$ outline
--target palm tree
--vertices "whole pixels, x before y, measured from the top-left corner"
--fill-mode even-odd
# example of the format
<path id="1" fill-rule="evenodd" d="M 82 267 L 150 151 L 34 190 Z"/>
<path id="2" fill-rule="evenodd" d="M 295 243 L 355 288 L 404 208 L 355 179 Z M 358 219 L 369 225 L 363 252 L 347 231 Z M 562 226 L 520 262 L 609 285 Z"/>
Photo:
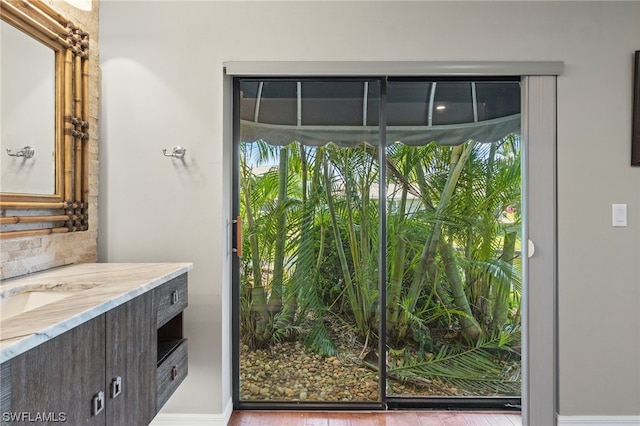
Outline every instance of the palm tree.
<path id="1" fill-rule="evenodd" d="M 406 362 L 396 365 L 393 374 L 406 378 L 437 369 L 436 363 L 454 369 L 468 363 L 471 355 L 485 362 L 515 343 L 519 321 L 519 263 L 517 257 L 519 237 L 520 162 L 517 137 L 513 136 L 489 145 L 470 141 L 454 147 L 442 147 L 434 143 L 421 146 L 394 145 L 387 148 L 387 242 L 388 275 L 386 304 L 388 343 L 405 351 L 417 345 L 420 353 L 436 352 L 428 366 L 418 357 L 406 356 Z M 245 221 L 247 254 L 243 260 L 241 334 L 250 348 L 264 347 L 279 340 L 303 337 L 310 348 L 321 354 L 334 354 L 337 346 L 325 320 L 330 315 L 351 326 L 358 339 L 366 346 L 377 343 L 380 304 L 378 290 L 379 200 L 372 190 L 378 183 L 380 167 L 376 148 L 365 144 L 343 149 L 331 144 L 315 149 L 296 142 L 284 147 L 271 147 L 260 141 L 254 145 L 259 155 L 244 152 L 241 171 L 241 210 Z M 253 162 L 272 166 L 265 173 L 256 173 L 247 159 L 254 157 Z M 458 334 L 466 339 L 459 342 L 443 335 L 443 326 L 447 335 Z"/>
<path id="2" fill-rule="evenodd" d="M 322 353 L 331 354 L 336 351 L 321 320 L 325 308 L 321 303 L 316 286 L 314 217 L 319 204 L 321 155 L 316 160 L 309 180 L 309 167 L 306 149 L 296 142 L 285 147 L 273 148 L 261 140 L 251 144 L 243 144 L 245 151 L 241 157 L 241 210 L 245 223 L 245 244 L 249 245 L 243 260 L 241 303 L 242 310 L 241 333 L 244 343 L 251 348 L 263 348 L 271 343 L 296 336 L 300 331 L 298 324 L 307 319 L 306 312 L 312 311 L 310 346 Z M 254 168 L 261 164 L 267 164 L 270 168 L 263 173 L 255 173 Z M 255 163 L 251 165 L 246 162 L 253 154 Z"/>

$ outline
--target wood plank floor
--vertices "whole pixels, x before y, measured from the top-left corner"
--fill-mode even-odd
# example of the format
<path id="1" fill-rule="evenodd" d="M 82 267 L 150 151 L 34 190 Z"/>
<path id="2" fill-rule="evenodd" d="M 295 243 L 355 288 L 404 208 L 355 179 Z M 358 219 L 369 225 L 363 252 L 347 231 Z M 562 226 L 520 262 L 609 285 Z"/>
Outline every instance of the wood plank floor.
<path id="1" fill-rule="evenodd" d="M 493 412 L 433 411 L 396 411 L 374 412 L 340 412 L 334 411 L 330 412 L 316 411 L 307 412 L 295 411 L 234 411 L 227 426 L 379 426 L 497 426 L 522 426 L 520 413 L 512 412 Z"/>

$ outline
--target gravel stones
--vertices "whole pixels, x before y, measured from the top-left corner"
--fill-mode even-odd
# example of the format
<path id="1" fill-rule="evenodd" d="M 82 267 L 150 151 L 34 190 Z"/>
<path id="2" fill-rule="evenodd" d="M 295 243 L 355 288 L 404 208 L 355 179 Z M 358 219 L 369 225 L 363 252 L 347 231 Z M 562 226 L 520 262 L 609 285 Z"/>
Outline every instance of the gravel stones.
<path id="1" fill-rule="evenodd" d="M 244 347 L 240 356 L 241 370 L 240 384 L 241 401 L 307 401 L 352 402 L 361 401 L 370 402 L 378 400 L 378 373 L 358 364 L 348 357 L 324 357 L 307 352 L 301 342 L 281 342 L 268 349 L 251 351 Z"/>

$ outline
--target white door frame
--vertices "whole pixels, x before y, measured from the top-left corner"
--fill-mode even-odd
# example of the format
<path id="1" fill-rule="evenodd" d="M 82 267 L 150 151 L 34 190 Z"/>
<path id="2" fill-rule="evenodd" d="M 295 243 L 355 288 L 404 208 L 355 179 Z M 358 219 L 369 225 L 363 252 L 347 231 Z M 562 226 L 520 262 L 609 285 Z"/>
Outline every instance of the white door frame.
<path id="1" fill-rule="evenodd" d="M 523 339 L 523 361 L 524 371 L 522 403 L 522 416 L 524 425 L 556 425 L 558 404 L 557 355 L 557 274 L 556 141 L 556 76 L 527 76 L 522 79 L 522 98 L 523 124 L 522 132 L 523 150 L 523 194 L 523 220 L 526 225 L 523 237 L 523 256 L 529 260 L 523 263 L 523 280 L 525 284 L 522 313 L 524 329 Z M 524 241 L 532 241 L 534 252 L 529 253 L 529 245 Z"/>

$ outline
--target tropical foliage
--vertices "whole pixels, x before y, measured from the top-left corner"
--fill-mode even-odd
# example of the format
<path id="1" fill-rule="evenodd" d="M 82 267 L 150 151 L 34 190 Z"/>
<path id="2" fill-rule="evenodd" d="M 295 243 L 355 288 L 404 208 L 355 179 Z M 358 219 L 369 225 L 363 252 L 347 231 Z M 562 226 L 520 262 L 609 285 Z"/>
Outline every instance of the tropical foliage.
<path id="1" fill-rule="evenodd" d="M 286 146 L 271 146 L 260 140 L 241 144 L 240 202 L 244 233 L 241 267 L 241 341 L 248 349 L 265 348 L 281 340 L 302 339 L 316 354 L 336 355 L 337 347 L 327 317 L 352 325 L 352 331 L 367 351 L 377 349 L 382 308 L 386 316 L 388 376 L 417 383 L 436 379 L 467 394 L 519 394 L 519 365 L 521 277 L 519 256 L 520 240 L 520 153 L 518 136 L 510 135 L 498 142 L 483 144 L 471 140 L 451 148 L 432 143 L 418 147 L 395 143 L 384 151 L 365 143 L 347 149 L 331 144 L 313 148 L 296 141 Z M 381 305 L 379 277 L 385 277 L 386 306 Z M 384 204 L 380 198 L 381 176 L 386 176 Z M 381 210 L 387 227 L 380 230 Z M 381 241 L 386 243 L 384 252 L 380 251 Z M 378 270 L 385 263 L 386 271 Z"/>

